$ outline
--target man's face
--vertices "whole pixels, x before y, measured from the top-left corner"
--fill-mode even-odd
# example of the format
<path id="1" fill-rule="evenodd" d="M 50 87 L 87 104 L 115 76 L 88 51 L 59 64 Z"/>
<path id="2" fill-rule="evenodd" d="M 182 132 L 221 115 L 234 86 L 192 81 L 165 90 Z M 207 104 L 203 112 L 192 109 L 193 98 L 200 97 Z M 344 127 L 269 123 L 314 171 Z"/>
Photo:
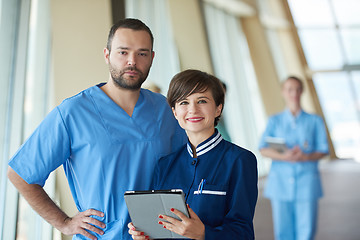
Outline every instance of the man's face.
<path id="1" fill-rule="evenodd" d="M 111 53 L 108 49 L 104 49 L 105 60 L 109 66 L 110 75 L 112 79 L 117 86 L 125 89 L 136 90 L 140 88 L 142 84 L 147 78 L 152 62 L 154 56 L 154 52 L 152 52 L 152 47 L 150 35 L 145 31 L 136 31 L 125 28 L 120 28 L 115 33 L 112 42 Z"/>

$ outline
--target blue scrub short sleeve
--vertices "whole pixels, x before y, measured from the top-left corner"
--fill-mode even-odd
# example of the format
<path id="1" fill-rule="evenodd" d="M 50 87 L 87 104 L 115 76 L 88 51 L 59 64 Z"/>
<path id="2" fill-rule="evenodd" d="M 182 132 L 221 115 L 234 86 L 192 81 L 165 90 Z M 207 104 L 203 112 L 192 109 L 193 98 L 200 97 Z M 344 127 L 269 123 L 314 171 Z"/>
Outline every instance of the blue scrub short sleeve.
<path id="1" fill-rule="evenodd" d="M 323 119 L 320 117 L 318 117 L 316 121 L 316 132 L 315 136 L 316 138 L 316 142 L 315 151 L 324 153 L 328 153 L 329 152 L 329 148 L 327 139 L 327 135 L 325 125 Z"/>
<path id="2" fill-rule="evenodd" d="M 268 145 L 265 141 L 266 137 L 273 136 L 273 132 L 275 128 L 275 124 L 274 117 L 270 117 L 268 121 L 267 125 L 263 134 L 260 140 L 259 146 L 259 150 L 263 148 L 267 148 L 268 146 Z"/>
<path id="3" fill-rule="evenodd" d="M 66 161 L 70 155 L 70 139 L 59 110 L 60 109 L 56 108 L 51 112 L 50 112 L 33 133 L 9 161 L 9 166 L 29 184 L 37 184 L 43 186 L 50 173 Z"/>

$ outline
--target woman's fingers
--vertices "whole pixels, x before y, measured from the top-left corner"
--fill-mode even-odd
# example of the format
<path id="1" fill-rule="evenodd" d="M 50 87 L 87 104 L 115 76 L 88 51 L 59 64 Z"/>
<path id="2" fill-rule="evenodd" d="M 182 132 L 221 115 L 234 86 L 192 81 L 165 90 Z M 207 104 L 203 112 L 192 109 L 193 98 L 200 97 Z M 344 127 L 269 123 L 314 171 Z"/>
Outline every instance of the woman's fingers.
<path id="1" fill-rule="evenodd" d="M 129 231 L 128 231 L 130 235 L 131 235 L 133 239 L 139 240 L 150 239 L 149 236 L 145 235 L 145 233 L 140 231 L 137 231 L 135 227 L 131 221 L 128 225 Z"/>

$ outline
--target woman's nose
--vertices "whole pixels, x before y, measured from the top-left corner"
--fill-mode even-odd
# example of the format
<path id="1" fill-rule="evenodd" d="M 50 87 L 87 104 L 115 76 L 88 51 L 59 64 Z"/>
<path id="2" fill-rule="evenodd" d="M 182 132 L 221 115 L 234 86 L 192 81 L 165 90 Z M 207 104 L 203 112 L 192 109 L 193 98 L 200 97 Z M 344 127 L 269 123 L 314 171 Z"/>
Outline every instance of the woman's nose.
<path id="1" fill-rule="evenodd" d="M 194 113 L 198 112 L 197 111 L 197 107 L 196 104 L 192 103 L 190 103 L 189 106 L 189 112 Z"/>

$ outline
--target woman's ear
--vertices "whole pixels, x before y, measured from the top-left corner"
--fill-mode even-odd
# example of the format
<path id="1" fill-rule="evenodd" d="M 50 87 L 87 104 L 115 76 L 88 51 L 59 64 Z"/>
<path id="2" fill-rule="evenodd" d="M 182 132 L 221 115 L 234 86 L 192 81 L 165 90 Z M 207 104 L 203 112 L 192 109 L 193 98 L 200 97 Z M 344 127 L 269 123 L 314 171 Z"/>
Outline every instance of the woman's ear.
<path id="1" fill-rule="evenodd" d="M 222 111 L 223 106 L 221 103 L 220 105 L 216 107 L 216 117 L 220 116 Z"/>
<path id="2" fill-rule="evenodd" d="M 172 107 L 172 111 L 175 118 L 177 119 L 176 110 L 175 112 L 175 107 Z"/>

